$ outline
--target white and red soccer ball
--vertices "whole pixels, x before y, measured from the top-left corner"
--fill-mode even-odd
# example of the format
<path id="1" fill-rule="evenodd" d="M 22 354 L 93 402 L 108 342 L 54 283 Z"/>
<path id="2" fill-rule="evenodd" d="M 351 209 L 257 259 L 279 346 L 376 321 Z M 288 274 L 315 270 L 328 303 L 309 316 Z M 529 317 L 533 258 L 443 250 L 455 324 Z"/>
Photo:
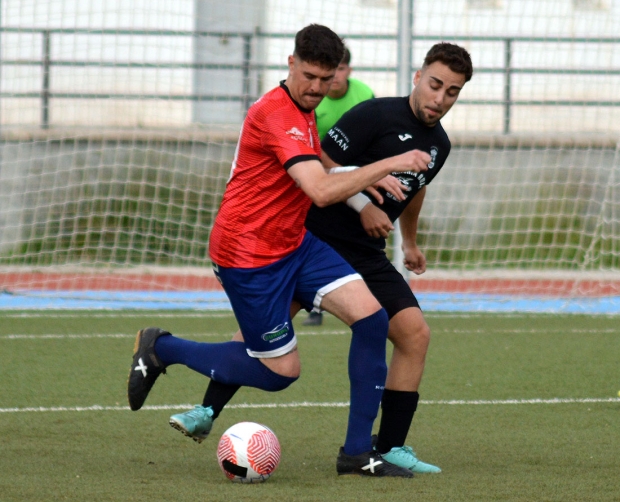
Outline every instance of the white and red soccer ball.
<path id="1" fill-rule="evenodd" d="M 232 482 L 251 483 L 262 482 L 269 478 L 278 466 L 281 455 L 280 444 L 275 434 L 266 426 L 252 422 L 242 422 L 234 425 L 225 431 L 219 442 L 217 452 L 218 462 L 224 473 Z"/>

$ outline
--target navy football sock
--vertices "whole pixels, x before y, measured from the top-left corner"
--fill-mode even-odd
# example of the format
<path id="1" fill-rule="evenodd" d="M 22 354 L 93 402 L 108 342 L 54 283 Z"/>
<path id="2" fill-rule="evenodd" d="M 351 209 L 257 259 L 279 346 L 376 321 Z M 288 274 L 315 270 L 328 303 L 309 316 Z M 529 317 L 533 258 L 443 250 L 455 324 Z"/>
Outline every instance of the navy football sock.
<path id="1" fill-rule="evenodd" d="M 268 391 L 277 391 L 285 389 L 298 378 L 282 376 L 272 371 L 263 364 L 259 360 L 248 355 L 244 343 L 240 342 L 206 343 L 192 341 L 170 336 L 160 336 L 155 343 L 155 351 L 165 366 L 173 364 L 182 364 L 214 380 L 231 385 L 249 386 Z"/>
<path id="2" fill-rule="evenodd" d="M 356 455 L 372 450 L 371 437 L 373 423 L 377 416 L 387 374 L 386 355 L 386 344 L 389 321 L 385 310 L 381 309 L 374 314 L 358 321 L 351 326 L 353 332 L 349 355 L 350 403 L 349 418 L 344 450 L 347 455 Z"/>

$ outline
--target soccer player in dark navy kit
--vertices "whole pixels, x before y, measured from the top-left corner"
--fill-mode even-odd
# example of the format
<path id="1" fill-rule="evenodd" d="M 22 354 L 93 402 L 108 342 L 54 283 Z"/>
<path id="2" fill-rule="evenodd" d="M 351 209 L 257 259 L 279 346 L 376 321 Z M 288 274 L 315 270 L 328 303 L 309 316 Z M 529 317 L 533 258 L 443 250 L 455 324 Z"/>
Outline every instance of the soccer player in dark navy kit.
<path id="1" fill-rule="evenodd" d="M 370 292 L 362 279 L 343 258 L 304 228 L 305 217 L 312 203 L 322 206 L 344 200 L 393 172 L 428 171 L 429 154 L 415 150 L 359 168 L 337 168 L 329 172 L 323 168 L 314 111 L 328 90 L 344 51 L 342 40 L 331 29 L 318 25 L 310 25 L 296 34 L 294 54 L 288 57 L 288 78 L 251 106 L 244 122 L 223 199 L 210 236 L 209 251 L 216 274 L 225 289 L 242 332 L 244 339 L 221 343 L 201 343 L 181 338 L 159 328 L 145 328 L 137 334 L 128 383 L 128 398 L 132 411 L 141 408 L 157 378 L 172 364 L 182 364 L 206 376 L 229 397 L 240 386 L 249 386 L 268 391 L 281 391 L 298 379 L 301 369 L 296 337 L 291 318 L 302 307 L 328 310 L 352 328 L 349 357 L 350 395 L 349 419 L 346 436 L 336 462 L 338 474 L 411 477 L 411 471 L 386 461 L 372 447 L 371 432 L 378 412 L 387 372 L 385 349 L 389 325 L 387 314 Z M 209 390 L 202 406 L 171 417 L 171 425 L 200 442 L 211 430 L 212 422 L 229 399 L 212 398 Z"/>
<path id="2" fill-rule="evenodd" d="M 418 473 L 441 472 L 438 467 L 419 461 L 411 448 L 404 445 L 419 398 L 418 391 L 430 338 L 430 330 L 408 283 L 389 261 L 385 253 L 386 238 L 398 217 L 403 238 L 404 266 L 416 274 L 424 273 L 426 266 L 425 257 L 416 244 L 418 220 L 427 186 L 439 172 L 448 157 L 451 145 L 440 121 L 456 101 L 463 86 L 471 78 L 473 71 L 471 60 L 466 50 L 454 44 L 438 43 L 426 55 L 422 68 L 416 72 L 414 79 L 415 88 L 408 97 L 380 98 L 361 103 L 345 114 L 331 129 L 322 142 L 322 161 L 326 168 L 351 165 L 363 166 L 412 149 L 427 152 L 432 157 L 426 172 L 393 173 L 404 187 L 405 201 L 380 188 L 378 193 L 363 192 L 345 202 L 321 208 L 312 205 L 306 220 L 306 226 L 312 233 L 332 246 L 364 279 L 370 290 L 387 312 L 390 319 L 389 338 L 395 346 L 382 399 L 382 417 L 375 448 L 389 461 Z"/>

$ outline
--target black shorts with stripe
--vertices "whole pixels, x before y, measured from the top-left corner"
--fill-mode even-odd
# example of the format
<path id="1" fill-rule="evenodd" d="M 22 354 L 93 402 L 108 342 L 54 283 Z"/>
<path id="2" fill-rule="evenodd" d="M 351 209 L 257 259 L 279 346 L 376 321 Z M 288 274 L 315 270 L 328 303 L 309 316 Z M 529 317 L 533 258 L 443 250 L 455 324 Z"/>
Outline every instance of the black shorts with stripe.
<path id="1" fill-rule="evenodd" d="M 348 246 L 344 246 L 337 243 L 329 243 L 362 277 L 372 293 L 386 311 L 390 319 L 400 311 L 410 307 L 420 308 L 419 304 L 409 285 L 402 275 L 392 264 L 384 253 L 380 252 L 367 253 L 355 251 Z"/>

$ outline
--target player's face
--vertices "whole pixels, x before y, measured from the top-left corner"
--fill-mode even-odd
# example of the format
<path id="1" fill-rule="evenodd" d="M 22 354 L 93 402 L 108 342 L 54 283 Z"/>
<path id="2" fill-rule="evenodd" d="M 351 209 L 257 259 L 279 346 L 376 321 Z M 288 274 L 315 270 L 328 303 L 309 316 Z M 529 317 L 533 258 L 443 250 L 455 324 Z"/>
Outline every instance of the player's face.
<path id="1" fill-rule="evenodd" d="M 302 61 L 298 58 L 290 55 L 288 59 L 289 69 L 289 73 L 286 84 L 294 100 L 302 107 L 309 110 L 313 110 L 318 106 L 329 90 L 335 75 L 336 69 L 327 69 L 321 66 Z"/>
<path id="2" fill-rule="evenodd" d="M 337 68 L 329 92 L 329 96 L 332 98 L 338 98 L 342 96 L 346 93 L 348 86 L 347 82 L 352 70 L 348 64 L 341 63 Z"/>
<path id="3" fill-rule="evenodd" d="M 446 65 L 437 61 L 416 72 L 413 82 L 415 86 L 410 97 L 410 104 L 414 113 L 419 120 L 429 127 L 435 126 L 439 121 L 450 109 L 458 98 L 459 94 L 465 83 L 465 76 L 454 72 Z"/>

